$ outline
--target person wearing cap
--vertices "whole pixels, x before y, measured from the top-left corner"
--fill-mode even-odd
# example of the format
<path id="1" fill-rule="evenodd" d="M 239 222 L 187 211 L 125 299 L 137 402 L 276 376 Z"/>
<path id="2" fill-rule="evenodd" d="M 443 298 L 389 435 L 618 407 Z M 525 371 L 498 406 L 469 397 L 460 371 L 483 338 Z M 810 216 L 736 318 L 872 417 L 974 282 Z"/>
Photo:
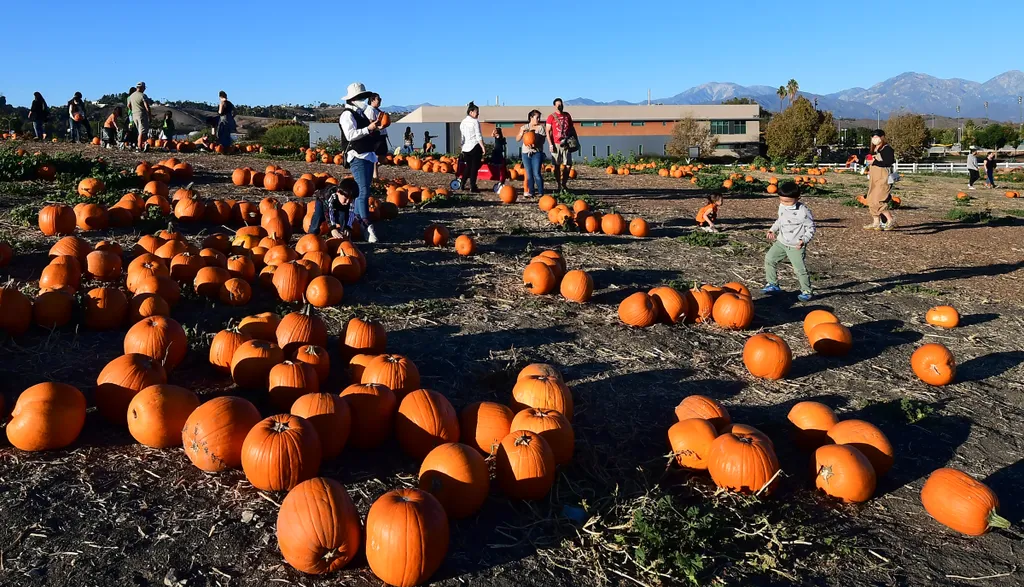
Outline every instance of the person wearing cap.
<path id="1" fill-rule="evenodd" d="M 348 222 L 349 226 L 358 220 L 365 228 L 367 242 L 374 243 L 379 240 L 374 226 L 370 221 L 368 204 L 374 167 L 378 159 L 376 152 L 380 137 L 378 120 L 369 120 L 365 112 L 366 107 L 365 100 L 371 96 L 372 92 L 368 91 L 362 83 L 356 82 L 349 85 L 346 94 L 341 100 L 346 104 L 338 120 L 346 146 L 345 159 L 359 188 L 354 203 L 355 214 L 349 216 Z"/>
<path id="2" fill-rule="evenodd" d="M 131 111 L 134 123 L 138 133 L 138 139 L 137 146 L 140 151 L 148 151 L 148 145 L 147 141 L 149 134 L 151 111 L 145 94 L 146 86 L 144 82 L 139 82 L 136 86 L 136 91 L 128 97 L 128 104 Z"/>
<path id="3" fill-rule="evenodd" d="M 68 103 L 68 111 L 72 142 L 82 142 L 83 136 L 85 137 L 87 142 L 91 142 L 92 138 L 91 129 L 88 124 L 85 104 L 81 92 L 76 92 L 73 97 Z"/>
<path id="4" fill-rule="evenodd" d="M 892 230 L 895 226 L 895 219 L 889 208 L 892 184 L 889 183 L 889 176 L 895 164 L 895 156 L 893 148 L 888 144 L 883 130 L 877 128 L 872 134 L 870 152 L 872 156 L 872 162 L 868 172 L 869 180 L 869 190 L 867 196 L 869 210 L 872 217 L 872 224 L 863 227 L 867 230 Z"/>

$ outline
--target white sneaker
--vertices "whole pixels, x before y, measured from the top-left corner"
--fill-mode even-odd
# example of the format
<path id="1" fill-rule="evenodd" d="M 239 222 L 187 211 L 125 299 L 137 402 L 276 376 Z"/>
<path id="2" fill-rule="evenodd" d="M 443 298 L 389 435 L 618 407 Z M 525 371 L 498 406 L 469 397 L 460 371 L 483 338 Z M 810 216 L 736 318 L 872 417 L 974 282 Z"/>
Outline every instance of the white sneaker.
<path id="1" fill-rule="evenodd" d="M 373 225 L 369 225 L 366 229 L 367 235 L 367 243 L 378 243 L 378 238 L 376 234 L 375 229 Z"/>
<path id="2" fill-rule="evenodd" d="M 970 190 L 974 190 L 977 189 L 973 186 L 969 186 L 968 189 Z"/>
<path id="3" fill-rule="evenodd" d="M 523 194 L 524 198 L 531 198 L 532 196 L 533 195 L 529 192 L 526 192 Z"/>

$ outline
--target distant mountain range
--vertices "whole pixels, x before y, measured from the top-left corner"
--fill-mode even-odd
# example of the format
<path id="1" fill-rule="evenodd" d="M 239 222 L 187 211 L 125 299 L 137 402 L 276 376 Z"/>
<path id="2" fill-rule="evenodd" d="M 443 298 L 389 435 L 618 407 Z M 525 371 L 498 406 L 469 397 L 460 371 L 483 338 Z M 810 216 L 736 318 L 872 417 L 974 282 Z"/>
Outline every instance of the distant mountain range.
<path id="1" fill-rule="evenodd" d="M 819 94 L 803 91 L 798 93 L 812 101 L 817 97 L 819 109 L 828 110 L 844 118 L 876 118 L 876 109 L 882 118 L 887 118 L 890 112 L 905 110 L 916 113 L 957 117 L 956 106 L 960 104 L 960 117 L 987 117 L 995 120 L 1018 121 L 1020 110 L 1017 96 L 1024 96 L 1024 72 L 1011 70 L 982 83 L 961 79 L 942 79 L 921 73 L 907 72 L 891 78 L 867 88 L 853 88 L 829 94 Z M 760 85 L 748 86 L 725 82 L 711 82 L 690 88 L 674 96 L 652 100 L 662 104 L 711 104 L 734 98 L 752 98 L 768 110 L 778 111 L 781 104 L 774 87 Z M 611 102 L 598 102 L 584 97 L 566 101 L 567 105 L 615 105 L 644 104 L 646 100 L 634 102 L 619 100 Z"/>

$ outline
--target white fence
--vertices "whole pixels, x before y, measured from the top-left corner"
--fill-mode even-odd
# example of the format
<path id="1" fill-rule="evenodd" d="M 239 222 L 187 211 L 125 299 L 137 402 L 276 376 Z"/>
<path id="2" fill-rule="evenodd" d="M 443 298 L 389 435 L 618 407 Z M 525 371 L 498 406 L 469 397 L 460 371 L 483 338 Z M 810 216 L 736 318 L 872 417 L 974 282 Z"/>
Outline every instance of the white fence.
<path id="1" fill-rule="evenodd" d="M 968 173 L 967 164 L 963 163 L 899 163 L 895 164 L 895 170 L 901 173 L 955 173 L 964 174 Z M 836 169 L 848 169 L 859 172 L 864 166 L 856 164 L 850 166 L 840 163 L 821 163 L 816 166 L 810 164 L 802 165 L 791 164 L 790 167 L 812 167 Z M 1007 169 L 1024 168 L 1024 163 L 1006 162 L 997 162 L 997 168 Z M 748 167 L 743 164 L 728 164 L 727 167 Z M 983 171 L 984 162 L 979 160 L 979 165 Z"/>

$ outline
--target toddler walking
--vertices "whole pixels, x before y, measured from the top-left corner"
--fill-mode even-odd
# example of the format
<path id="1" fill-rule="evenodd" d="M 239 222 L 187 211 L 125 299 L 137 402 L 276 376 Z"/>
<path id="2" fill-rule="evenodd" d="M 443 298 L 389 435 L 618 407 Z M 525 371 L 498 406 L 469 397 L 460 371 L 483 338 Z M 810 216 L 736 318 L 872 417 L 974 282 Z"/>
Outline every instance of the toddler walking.
<path id="1" fill-rule="evenodd" d="M 809 301 L 813 296 L 810 280 L 805 264 L 807 244 L 813 239 L 815 231 L 814 219 L 809 208 L 801 202 L 799 186 L 792 182 L 784 182 L 779 187 L 778 193 L 779 199 L 778 218 L 765 235 L 772 244 L 765 257 L 765 273 L 767 285 L 761 291 L 768 294 L 782 291 L 778 284 L 777 265 L 784 258 L 788 258 L 799 281 L 801 292 L 797 298 L 803 302 Z"/>

